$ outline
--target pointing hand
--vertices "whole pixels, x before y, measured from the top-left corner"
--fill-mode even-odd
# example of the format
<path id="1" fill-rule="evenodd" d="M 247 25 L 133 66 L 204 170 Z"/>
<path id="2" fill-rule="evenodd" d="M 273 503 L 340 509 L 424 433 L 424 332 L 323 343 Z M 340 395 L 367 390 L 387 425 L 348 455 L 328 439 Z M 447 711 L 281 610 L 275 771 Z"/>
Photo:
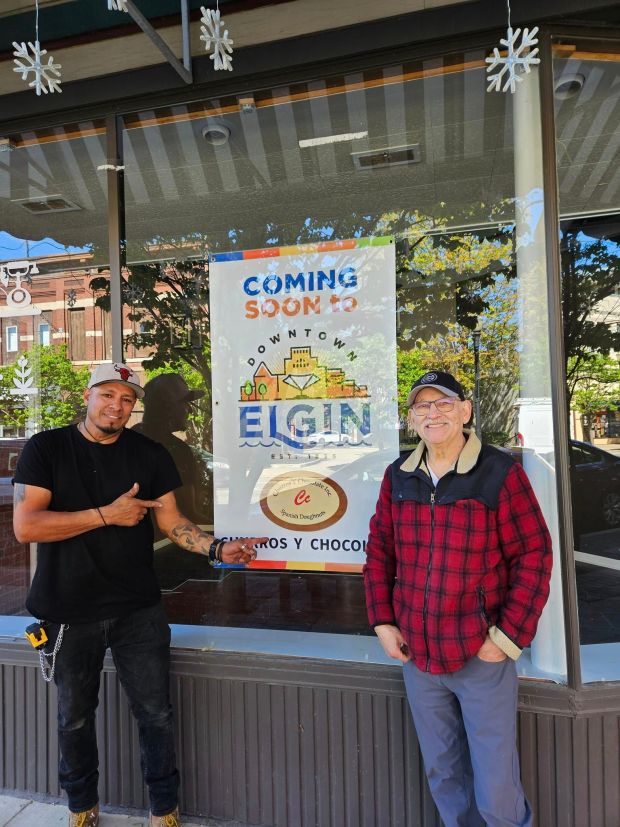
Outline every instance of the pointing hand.
<path id="1" fill-rule="evenodd" d="M 135 526 L 143 519 L 149 508 L 161 508 L 161 503 L 156 500 L 142 500 L 137 497 L 139 490 L 139 485 L 136 481 L 126 493 L 121 495 L 110 504 L 99 509 L 107 524 L 112 524 L 122 526 Z"/>

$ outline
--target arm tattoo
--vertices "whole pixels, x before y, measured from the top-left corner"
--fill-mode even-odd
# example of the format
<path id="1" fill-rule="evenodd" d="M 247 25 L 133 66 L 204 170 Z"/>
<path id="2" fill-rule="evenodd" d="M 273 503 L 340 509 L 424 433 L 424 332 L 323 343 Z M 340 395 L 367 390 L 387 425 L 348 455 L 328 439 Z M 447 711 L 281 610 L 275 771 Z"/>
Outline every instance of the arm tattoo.
<path id="1" fill-rule="evenodd" d="M 22 502 L 25 498 L 25 484 L 15 483 L 14 488 L 14 506 L 16 506 Z"/>
<path id="2" fill-rule="evenodd" d="M 191 522 L 176 524 L 170 531 L 168 535 L 171 540 L 181 547 L 189 551 L 200 553 L 208 553 L 209 547 L 213 539 L 210 535 L 200 529 Z"/>

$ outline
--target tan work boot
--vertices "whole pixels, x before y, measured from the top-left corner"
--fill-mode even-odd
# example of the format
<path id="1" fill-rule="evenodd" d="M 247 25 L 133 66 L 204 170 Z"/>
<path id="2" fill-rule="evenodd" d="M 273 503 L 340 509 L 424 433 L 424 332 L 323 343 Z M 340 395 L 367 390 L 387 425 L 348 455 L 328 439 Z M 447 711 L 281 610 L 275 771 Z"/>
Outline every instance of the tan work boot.
<path id="1" fill-rule="evenodd" d="M 69 827 L 98 827 L 99 821 L 99 806 L 98 804 L 94 807 L 84 811 L 76 813 L 69 811 Z"/>
<path id="2" fill-rule="evenodd" d="M 150 822 L 149 820 L 150 827 L 181 827 L 181 824 L 178 806 L 175 810 L 168 814 L 160 816 L 150 814 Z"/>

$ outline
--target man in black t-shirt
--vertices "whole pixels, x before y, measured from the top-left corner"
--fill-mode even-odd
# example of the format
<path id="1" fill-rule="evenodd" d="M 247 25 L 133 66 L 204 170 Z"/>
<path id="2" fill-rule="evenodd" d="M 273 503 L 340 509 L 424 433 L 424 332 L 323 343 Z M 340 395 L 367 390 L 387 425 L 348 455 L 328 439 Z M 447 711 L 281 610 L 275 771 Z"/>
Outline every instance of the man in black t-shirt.
<path id="1" fill-rule="evenodd" d="M 256 557 L 255 545 L 267 541 L 267 537 L 221 542 L 191 523 L 178 509 L 174 492 L 182 483 L 169 452 L 146 436 L 124 428 L 138 399 L 144 392 L 135 373 L 123 363 L 97 366 L 84 393 L 87 410 L 84 422 L 35 435 L 26 444 L 15 471 L 14 532 L 20 542 L 38 542 L 37 567 L 26 605 L 31 614 L 44 622 L 49 641 L 47 651 L 58 650 L 52 662 L 58 693 L 58 727 L 61 756 L 59 782 L 69 798 L 69 827 L 95 827 L 98 823 L 98 760 L 95 725 L 100 678 L 105 652 L 110 647 L 120 681 L 128 696 L 139 730 L 143 776 L 149 790 L 151 827 L 178 827 L 178 782 L 169 691 L 169 655 L 170 631 L 160 601 L 160 592 L 153 569 L 153 526 L 145 516 L 152 508 L 158 529 L 181 548 L 208 556 L 210 562 L 248 563 Z"/>

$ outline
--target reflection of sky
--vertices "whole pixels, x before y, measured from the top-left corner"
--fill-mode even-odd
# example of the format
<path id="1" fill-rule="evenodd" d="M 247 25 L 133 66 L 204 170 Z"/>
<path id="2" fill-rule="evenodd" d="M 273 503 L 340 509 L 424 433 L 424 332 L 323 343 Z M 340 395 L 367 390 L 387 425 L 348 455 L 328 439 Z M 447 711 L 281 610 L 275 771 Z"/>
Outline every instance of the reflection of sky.
<path id="1" fill-rule="evenodd" d="M 592 236 L 583 231 L 579 231 L 576 236 L 578 242 L 584 255 L 577 259 L 577 263 L 588 263 L 591 257 L 587 254 L 590 246 L 601 244 L 608 255 L 616 257 L 620 257 L 620 245 L 613 240 L 604 237 L 604 235 L 598 236 Z"/>
<path id="2" fill-rule="evenodd" d="M 7 261 L 19 259 L 37 258 L 62 253 L 70 254 L 91 252 L 91 245 L 80 247 L 63 245 L 48 237 L 38 240 L 19 239 L 4 231 L 0 231 L 0 261 Z"/>

